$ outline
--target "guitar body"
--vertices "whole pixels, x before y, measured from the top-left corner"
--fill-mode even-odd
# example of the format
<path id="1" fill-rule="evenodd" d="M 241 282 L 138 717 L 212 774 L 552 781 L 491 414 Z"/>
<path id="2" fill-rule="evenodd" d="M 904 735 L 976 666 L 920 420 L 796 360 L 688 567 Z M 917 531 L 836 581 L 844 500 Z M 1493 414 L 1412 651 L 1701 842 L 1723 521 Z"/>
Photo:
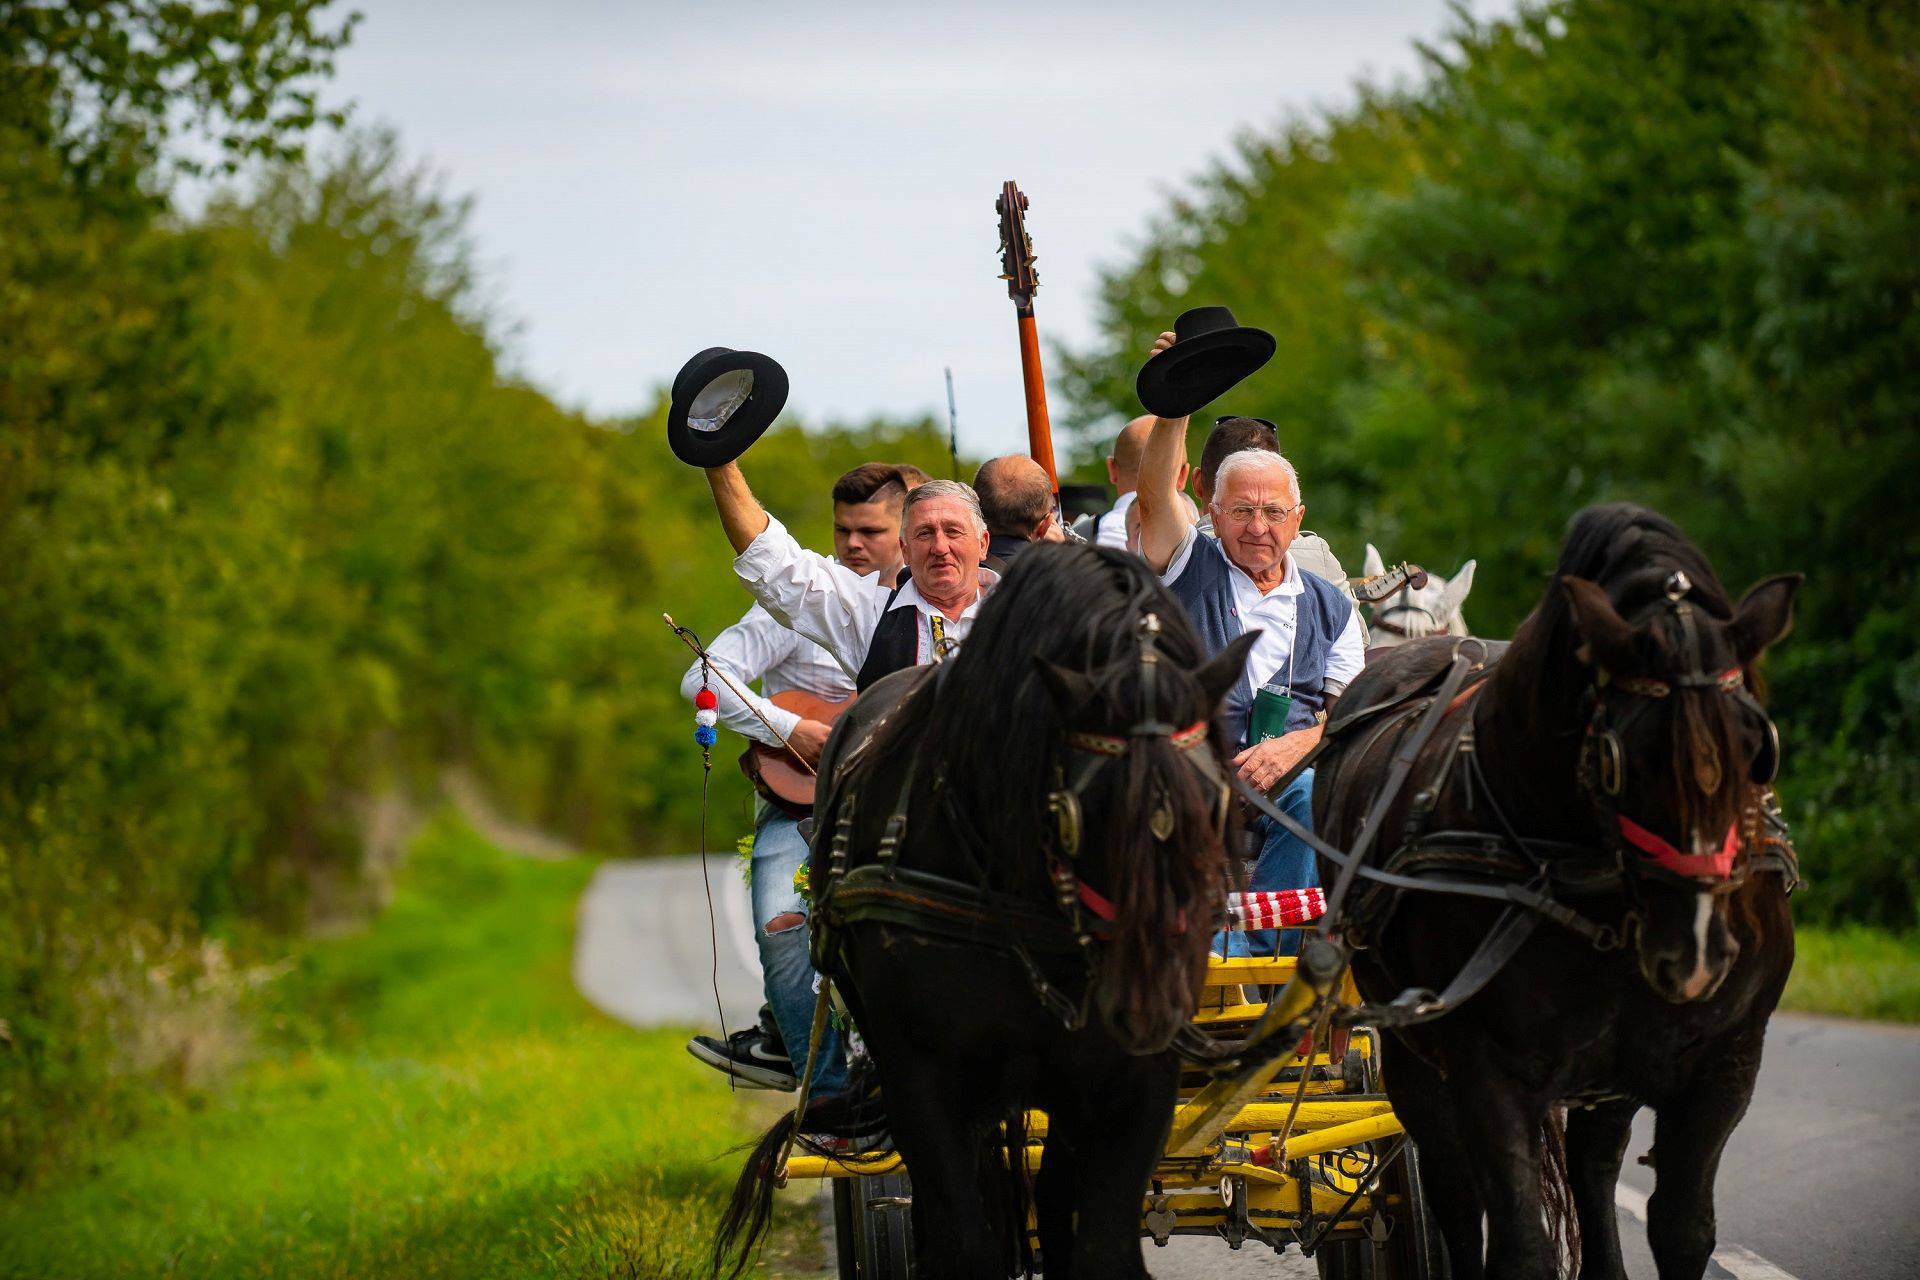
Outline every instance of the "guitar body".
<path id="1" fill-rule="evenodd" d="M 815 795 L 815 773 L 790 751 L 754 741 L 740 757 L 739 766 L 760 795 L 796 818 L 811 813 Z M 795 688 L 775 694 L 769 699 L 774 705 L 808 719 L 830 724 L 854 702 L 854 695 L 835 702 Z"/>

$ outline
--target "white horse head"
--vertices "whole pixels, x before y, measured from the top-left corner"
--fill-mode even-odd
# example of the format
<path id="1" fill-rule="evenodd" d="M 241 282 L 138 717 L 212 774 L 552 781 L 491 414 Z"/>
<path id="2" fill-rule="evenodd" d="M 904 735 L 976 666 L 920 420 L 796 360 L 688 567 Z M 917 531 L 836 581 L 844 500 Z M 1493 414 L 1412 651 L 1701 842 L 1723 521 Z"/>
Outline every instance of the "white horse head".
<path id="1" fill-rule="evenodd" d="M 1407 587 L 1372 605 L 1370 643 L 1376 647 L 1391 647 L 1408 639 L 1432 635 L 1462 636 L 1470 634 L 1461 608 L 1472 587 L 1477 561 L 1469 558 L 1450 579 L 1428 572 L 1426 585 L 1418 589 Z M 1371 578 L 1387 571 L 1383 560 L 1375 545 L 1367 544 L 1362 574 Z"/>

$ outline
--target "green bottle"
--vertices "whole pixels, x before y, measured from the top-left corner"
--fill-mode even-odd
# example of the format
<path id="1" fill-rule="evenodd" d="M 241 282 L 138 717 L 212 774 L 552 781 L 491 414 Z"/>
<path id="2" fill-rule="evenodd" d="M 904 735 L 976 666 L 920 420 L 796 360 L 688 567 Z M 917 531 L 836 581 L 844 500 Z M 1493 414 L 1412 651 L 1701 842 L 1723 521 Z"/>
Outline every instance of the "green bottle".
<path id="1" fill-rule="evenodd" d="M 1283 736 L 1289 731 L 1287 724 L 1293 702 L 1291 693 L 1282 693 L 1264 686 L 1256 692 L 1251 719 L 1249 745 L 1256 745 L 1265 741 Z"/>

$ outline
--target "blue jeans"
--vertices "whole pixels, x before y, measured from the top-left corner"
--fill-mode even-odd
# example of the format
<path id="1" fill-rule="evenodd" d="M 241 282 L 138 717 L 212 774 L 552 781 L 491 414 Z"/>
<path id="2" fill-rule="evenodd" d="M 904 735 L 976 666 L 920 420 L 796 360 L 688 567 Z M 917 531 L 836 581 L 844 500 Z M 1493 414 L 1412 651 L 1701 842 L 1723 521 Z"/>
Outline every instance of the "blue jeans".
<path id="1" fill-rule="evenodd" d="M 1261 838 L 1261 846 L 1249 887 L 1256 892 L 1315 887 L 1319 884 L 1315 854 L 1309 846 L 1263 814 L 1257 817 L 1249 829 Z M 1299 947 L 1300 929 L 1218 933 L 1213 943 L 1216 953 L 1232 956 L 1296 955 Z M 1312 827 L 1312 785 L 1315 771 L 1307 769 L 1275 800 L 1276 807 L 1311 831 Z"/>
<path id="2" fill-rule="evenodd" d="M 806 915 L 809 906 L 794 887 L 794 874 L 807 860 L 809 848 L 798 832 L 796 820 L 768 803 L 760 802 L 752 854 L 750 879 L 755 936 L 762 967 L 766 995 L 783 1040 L 794 1060 L 796 1075 L 804 1066 L 817 996 L 814 987 L 815 973 L 809 956 L 809 932 L 804 923 L 769 933 L 767 924 L 783 914 Z M 812 1090 L 817 1094 L 844 1088 L 848 1076 L 841 1034 L 829 1023 L 823 1033 L 813 1071 Z"/>

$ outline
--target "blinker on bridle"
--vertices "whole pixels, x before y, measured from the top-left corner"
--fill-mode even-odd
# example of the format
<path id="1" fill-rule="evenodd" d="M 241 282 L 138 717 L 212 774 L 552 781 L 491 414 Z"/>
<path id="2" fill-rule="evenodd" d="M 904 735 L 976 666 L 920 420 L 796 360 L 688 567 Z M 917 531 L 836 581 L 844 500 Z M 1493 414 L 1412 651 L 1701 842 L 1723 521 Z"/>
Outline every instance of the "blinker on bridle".
<path id="1" fill-rule="evenodd" d="M 1157 615 L 1148 611 L 1139 620 L 1139 665 L 1142 682 L 1142 707 L 1140 719 L 1123 736 L 1075 730 L 1064 734 L 1064 743 L 1079 755 L 1070 784 L 1063 776 L 1047 799 L 1061 851 L 1069 858 L 1078 856 L 1082 819 L 1079 796 L 1100 766 L 1110 760 L 1124 757 L 1137 739 L 1164 738 L 1179 752 L 1188 755 L 1207 740 L 1210 722 L 1204 718 L 1182 728 L 1163 721 L 1159 708 L 1159 655 L 1157 646 L 1162 627 Z M 1173 834 L 1174 818 L 1170 797 L 1162 789 L 1149 815 L 1149 828 L 1156 839 L 1164 842 Z M 1210 758 L 1202 755 L 1192 757 L 1222 788 L 1224 813 L 1226 789 Z"/>

